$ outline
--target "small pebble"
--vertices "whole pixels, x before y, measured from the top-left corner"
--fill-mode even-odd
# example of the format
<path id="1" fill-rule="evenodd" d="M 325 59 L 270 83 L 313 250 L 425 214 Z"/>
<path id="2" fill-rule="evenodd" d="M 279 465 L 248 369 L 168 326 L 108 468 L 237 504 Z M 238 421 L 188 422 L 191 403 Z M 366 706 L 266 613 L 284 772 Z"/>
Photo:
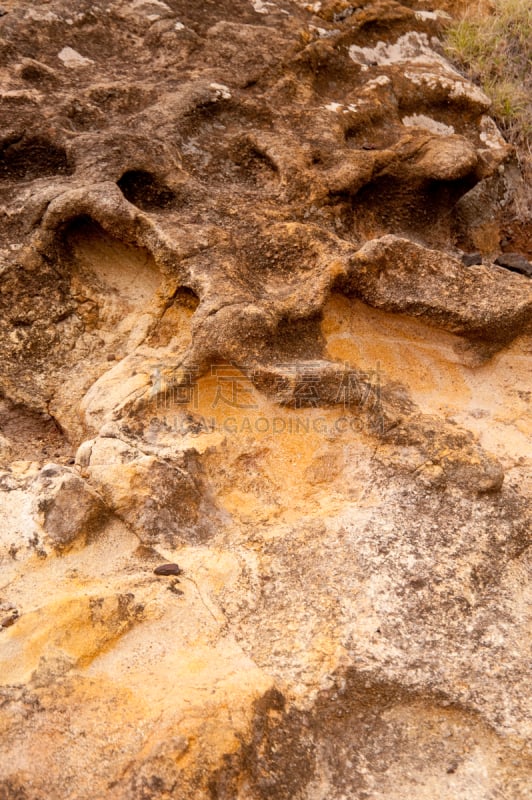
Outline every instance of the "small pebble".
<path id="1" fill-rule="evenodd" d="M 171 576 L 180 575 L 182 572 L 181 568 L 175 563 L 167 563 L 159 566 L 154 569 L 154 574 L 164 576 Z"/>
<path id="2" fill-rule="evenodd" d="M 463 253 L 461 258 L 462 262 L 465 266 L 469 266 L 478 265 L 482 264 L 482 257 L 480 253 Z"/>
<path id="3" fill-rule="evenodd" d="M 11 626 L 15 623 L 19 616 L 18 610 L 13 610 L 11 614 L 0 621 L 0 628 L 7 628 Z"/>

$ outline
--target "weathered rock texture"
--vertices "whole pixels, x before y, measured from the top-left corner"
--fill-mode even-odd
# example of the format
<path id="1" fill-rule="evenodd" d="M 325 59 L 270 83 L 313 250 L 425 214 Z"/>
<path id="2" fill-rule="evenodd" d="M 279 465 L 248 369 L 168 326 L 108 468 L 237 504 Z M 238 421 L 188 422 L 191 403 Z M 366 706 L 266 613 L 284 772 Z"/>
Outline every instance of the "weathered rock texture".
<path id="1" fill-rule="evenodd" d="M 529 221 L 515 218 L 519 176 L 513 153 L 489 115 L 489 100 L 444 60 L 438 39 L 444 15 L 429 3 L 274 0 L 48 0 L 3 0 L 0 22 L 0 349 L 1 353 L 0 416 L 0 800 L 150 800 L 404 800 L 525 800 L 530 784 L 529 610 L 530 376 L 532 287 L 528 275 L 494 264 L 504 248 L 528 259 Z M 181 576 L 156 576 L 153 569 L 166 561 L 179 563 Z"/>

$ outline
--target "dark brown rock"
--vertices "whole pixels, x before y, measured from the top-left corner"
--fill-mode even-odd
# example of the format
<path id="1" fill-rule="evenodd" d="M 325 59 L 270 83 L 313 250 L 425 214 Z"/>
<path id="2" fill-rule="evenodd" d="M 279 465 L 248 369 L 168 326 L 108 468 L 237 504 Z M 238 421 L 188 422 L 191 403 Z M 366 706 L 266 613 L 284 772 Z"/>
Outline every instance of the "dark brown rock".
<path id="1" fill-rule="evenodd" d="M 482 255 L 479 253 L 464 253 L 461 257 L 461 261 L 465 266 L 469 266 L 478 265 L 482 264 Z"/>
<path id="2" fill-rule="evenodd" d="M 499 266 L 501 266 L 511 271 L 525 275 L 528 277 L 532 277 L 532 264 L 523 256 L 517 253 L 504 253 L 496 258 L 494 263 Z"/>
<path id="3" fill-rule="evenodd" d="M 167 563 L 159 566 L 154 569 L 154 574 L 160 576 L 176 576 L 182 574 L 182 570 L 177 564 L 173 563 Z"/>

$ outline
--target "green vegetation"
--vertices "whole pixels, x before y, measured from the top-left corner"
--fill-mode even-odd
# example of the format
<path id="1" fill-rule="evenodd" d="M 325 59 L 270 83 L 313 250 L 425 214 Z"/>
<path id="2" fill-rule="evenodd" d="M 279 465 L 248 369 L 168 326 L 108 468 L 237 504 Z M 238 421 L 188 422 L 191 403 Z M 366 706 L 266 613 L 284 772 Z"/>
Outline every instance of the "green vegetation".
<path id="1" fill-rule="evenodd" d="M 446 32 L 446 49 L 449 57 L 460 64 L 471 78 L 481 85 L 493 102 L 492 113 L 510 141 L 527 152 L 529 157 L 532 150 L 532 0 L 493 0 L 491 14 L 470 5 L 461 20 L 450 25 Z"/>

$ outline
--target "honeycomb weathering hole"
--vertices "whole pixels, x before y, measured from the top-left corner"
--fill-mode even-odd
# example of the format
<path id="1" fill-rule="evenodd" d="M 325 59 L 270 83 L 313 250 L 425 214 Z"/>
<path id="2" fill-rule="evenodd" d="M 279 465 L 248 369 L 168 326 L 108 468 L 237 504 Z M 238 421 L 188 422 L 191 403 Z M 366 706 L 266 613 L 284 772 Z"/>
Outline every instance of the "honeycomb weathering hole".
<path id="1" fill-rule="evenodd" d="M 71 221 L 63 231 L 63 240 L 66 259 L 77 281 L 101 295 L 105 302 L 113 300 L 113 306 L 122 307 L 126 310 L 142 309 L 149 303 L 160 286 L 161 275 L 150 253 L 146 250 L 123 242 L 107 233 L 102 227 L 88 216 L 81 216 Z"/>
<path id="2" fill-rule="evenodd" d="M 48 176 L 62 174 L 69 175 L 73 173 L 66 151 L 61 147 L 40 136 L 34 136 L 15 140 L 7 140 L 0 144 L 0 180 L 6 181 L 31 180 Z"/>
<path id="3" fill-rule="evenodd" d="M 173 299 L 174 303 L 178 304 L 192 311 L 196 310 L 200 302 L 200 299 L 197 293 L 189 287 L 185 286 L 180 286 L 176 292 Z"/>
<path id="4" fill-rule="evenodd" d="M 152 174 L 146 171 L 140 170 L 131 170 L 124 173 L 117 183 L 124 196 L 128 201 L 143 210 L 148 211 L 167 208 L 172 205 L 176 198 L 175 194 L 170 188 L 160 181 Z"/>
<path id="5" fill-rule="evenodd" d="M 25 460 L 33 460 L 55 458 L 71 455 L 71 447 L 64 432 L 56 419 L 48 414 L 11 401 L 0 393 L 0 433 L 9 440 L 12 457 Z"/>
<path id="6" fill-rule="evenodd" d="M 398 235 L 407 235 L 424 236 L 427 242 L 434 244 L 441 241 L 442 245 L 448 240 L 455 206 L 459 199 L 475 185 L 476 179 L 472 174 L 453 181 L 435 180 L 426 180 L 418 183 L 391 176 L 377 177 L 359 190 L 351 200 L 351 210 L 353 214 L 353 225 L 357 232 L 365 238 L 370 238 L 392 232 Z"/>

